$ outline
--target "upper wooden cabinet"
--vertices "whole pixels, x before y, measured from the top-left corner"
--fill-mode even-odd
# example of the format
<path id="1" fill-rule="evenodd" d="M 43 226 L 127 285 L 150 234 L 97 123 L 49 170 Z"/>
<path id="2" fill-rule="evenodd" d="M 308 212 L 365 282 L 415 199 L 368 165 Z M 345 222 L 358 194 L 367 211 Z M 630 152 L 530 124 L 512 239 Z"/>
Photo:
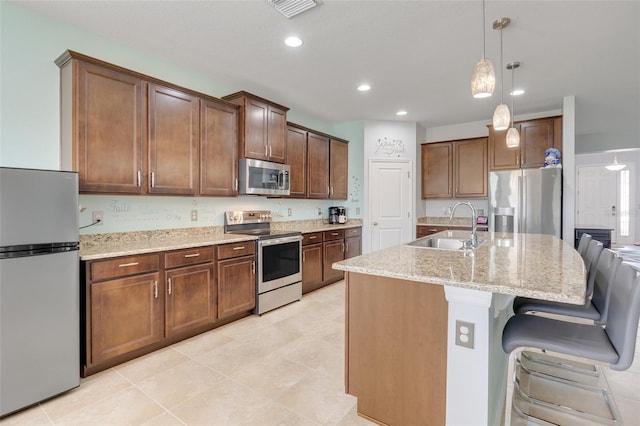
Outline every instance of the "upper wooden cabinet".
<path id="1" fill-rule="evenodd" d="M 329 198 L 329 189 L 330 184 L 329 177 L 329 163 L 330 159 L 329 154 L 329 138 L 324 136 L 309 132 L 307 136 L 307 198 L 321 199 L 325 199 Z"/>
<path id="2" fill-rule="evenodd" d="M 148 192 L 160 194 L 176 194 L 193 195 L 197 194 L 198 174 L 198 150 L 200 98 L 184 92 L 154 84 L 148 84 L 148 125 L 149 173 Z"/>
<path id="3" fill-rule="evenodd" d="M 544 166 L 544 152 L 549 148 L 556 148 L 562 151 L 562 116 L 551 117 L 515 122 L 514 127 L 520 132 L 520 143 L 518 147 L 510 148 L 506 146 L 506 130 L 500 131 L 494 131 L 492 125 L 488 125 L 489 131 L 489 170 L 504 170 L 522 168 L 536 168 Z"/>
<path id="4" fill-rule="evenodd" d="M 79 188 L 81 192 L 100 192 L 137 194 L 145 191 L 143 176 L 146 169 L 145 153 L 146 149 L 146 101 L 145 84 L 140 77 L 124 72 L 85 62 L 67 60 L 61 70 L 61 165 L 63 169 L 79 171 Z"/>
<path id="5" fill-rule="evenodd" d="M 207 100 L 201 100 L 200 123 L 200 195 L 233 196 L 238 195 L 238 184 L 237 180 L 238 170 L 238 155 L 237 150 L 239 113 L 237 108 L 218 102 Z"/>
<path id="6" fill-rule="evenodd" d="M 286 114 L 288 108 L 244 91 L 240 91 L 221 98 L 241 106 L 241 123 L 239 151 L 240 158 L 249 158 L 285 163 L 287 129 Z"/>
<path id="7" fill-rule="evenodd" d="M 238 107 L 233 104 L 68 50 L 55 61 L 61 69 L 61 164 L 63 169 L 78 171 L 80 193 L 100 193 L 202 195 L 234 195 L 238 192 L 235 180 L 237 173 Z"/>
<path id="8" fill-rule="evenodd" d="M 334 199 L 346 200 L 348 197 L 348 144 L 337 140 L 331 139 L 330 142 L 330 151 L 329 192 L 329 198 Z"/>
<path id="9" fill-rule="evenodd" d="M 446 142 L 430 143 L 421 145 L 422 175 L 422 198 L 454 198 L 487 197 L 487 180 L 488 176 L 487 163 L 487 138 L 475 138 Z"/>
<path id="10" fill-rule="evenodd" d="M 303 198 L 306 196 L 307 181 L 307 130 L 295 127 L 289 124 L 287 128 L 286 162 L 290 167 L 290 197 Z"/>

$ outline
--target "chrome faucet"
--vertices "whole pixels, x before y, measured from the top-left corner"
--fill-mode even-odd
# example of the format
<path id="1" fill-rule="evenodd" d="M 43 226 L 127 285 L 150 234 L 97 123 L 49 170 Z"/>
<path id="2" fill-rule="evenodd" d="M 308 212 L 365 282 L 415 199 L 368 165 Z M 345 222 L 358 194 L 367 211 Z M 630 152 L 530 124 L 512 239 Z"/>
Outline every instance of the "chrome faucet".
<path id="1" fill-rule="evenodd" d="M 476 227 L 477 225 L 477 216 L 475 207 L 471 203 L 467 202 L 458 202 L 452 207 L 450 215 L 449 220 L 452 220 L 457 207 L 460 205 L 464 205 L 468 206 L 471 210 L 472 214 L 472 225 L 471 238 L 470 240 L 471 248 L 475 248 L 478 242 L 477 239 Z"/>

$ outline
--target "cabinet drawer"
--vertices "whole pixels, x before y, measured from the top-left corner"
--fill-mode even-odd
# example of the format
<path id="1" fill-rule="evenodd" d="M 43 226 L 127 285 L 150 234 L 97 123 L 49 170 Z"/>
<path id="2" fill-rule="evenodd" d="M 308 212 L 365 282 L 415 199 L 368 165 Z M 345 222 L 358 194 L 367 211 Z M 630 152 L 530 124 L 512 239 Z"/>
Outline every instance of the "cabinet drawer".
<path id="1" fill-rule="evenodd" d="M 248 240 L 250 241 L 238 242 L 240 243 L 226 244 L 217 246 L 217 256 L 218 260 L 242 256 L 255 254 L 255 240 Z"/>
<path id="2" fill-rule="evenodd" d="M 341 229 L 340 230 L 326 231 L 323 232 L 323 237 L 324 241 L 329 241 L 333 240 L 342 239 L 344 238 L 344 231 L 345 230 Z"/>
<path id="3" fill-rule="evenodd" d="M 100 261 L 94 261 L 90 263 L 90 281 L 97 281 L 116 278 L 131 275 L 155 271 L 159 270 L 159 254 L 151 254 L 147 255 L 130 256 Z"/>
<path id="4" fill-rule="evenodd" d="M 209 262 L 213 261 L 214 255 L 213 247 L 201 247 L 203 248 L 184 249 L 165 253 L 165 268 L 167 269 L 176 267 Z"/>
<path id="5" fill-rule="evenodd" d="M 448 230 L 448 227 L 442 226 L 433 226 L 417 225 L 417 230 L 416 231 L 417 237 L 420 237 L 430 235 L 434 233 L 440 232 Z"/>
<path id="6" fill-rule="evenodd" d="M 303 234 L 303 236 L 302 245 L 306 245 L 311 244 L 318 243 L 323 241 L 323 237 L 322 232 L 315 232 L 313 233 L 307 233 Z"/>
<path id="7" fill-rule="evenodd" d="M 346 229 L 344 230 L 344 234 L 345 238 L 361 236 L 361 229 L 363 229 L 359 227 L 357 228 L 352 228 Z"/>

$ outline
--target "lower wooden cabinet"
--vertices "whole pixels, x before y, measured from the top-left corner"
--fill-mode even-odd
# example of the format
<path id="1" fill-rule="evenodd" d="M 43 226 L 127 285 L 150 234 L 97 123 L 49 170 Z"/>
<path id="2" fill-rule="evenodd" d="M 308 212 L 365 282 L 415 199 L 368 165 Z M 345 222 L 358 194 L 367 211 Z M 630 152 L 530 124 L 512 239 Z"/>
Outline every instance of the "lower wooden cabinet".
<path id="1" fill-rule="evenodd" d="M 448 229 L 448 227 L 444 226 L 431 226 L 417 225 L 416 228 L 416 238 L 418 238 L 430 235 L 435 233 L 444 231 Z"/>
<path id="2" fill-rule="evenodd" d="M 323 261 L 322 263 L 323 253 L 322 243 L 318 243 L 316 244 L 306 245 L 302 247 L 302 287 L 303 294 L 318 288 L 318 286 L 322 284 L 323 278 Z"/>
<path id="3" fill-rule="evenodd" d="M 217 317 L 217 296 L 212 263 L 175 269 L 166 273 L 165 331 L 168 337 L 215 321 Z"/>
<path id="4" fill-rule="evenodd" d="M 131 277 L 106 281 L 92 284 L 90 297 L 89 356 L 86 362 L 90 365 L 98 364 L 109 359 L 160 341 L 163 337 L 163 294 L 159 288 L 159 273 L 155 272 Z"/>
<path id="5" fill-rule="evenodd" d="M 218 316 L 222 318 L 244 311 L 248 311 L 254 309 L 256 304 L 255 263 L 255 255 L 224 260 L 218 262 Z"/>
<path id="6" fill-rule="evenodd" d="M 345 230 L 345 259 L 347 259 L 358 256 L 362 254 L 361 245 L 361 228 L 351 228 Z"/>

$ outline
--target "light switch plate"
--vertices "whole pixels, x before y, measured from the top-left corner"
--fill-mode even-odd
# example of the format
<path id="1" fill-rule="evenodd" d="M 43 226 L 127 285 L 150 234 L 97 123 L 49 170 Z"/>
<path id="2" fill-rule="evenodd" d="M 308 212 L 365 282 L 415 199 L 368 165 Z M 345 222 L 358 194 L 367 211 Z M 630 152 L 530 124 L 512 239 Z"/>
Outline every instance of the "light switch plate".
<path id="1" fill-rule="evenodd" d="M 456 329 L 455 344 L 458 346 L 465 347 L 470 349 L 474 349 L 474 323 L 456 320 Z"/>

